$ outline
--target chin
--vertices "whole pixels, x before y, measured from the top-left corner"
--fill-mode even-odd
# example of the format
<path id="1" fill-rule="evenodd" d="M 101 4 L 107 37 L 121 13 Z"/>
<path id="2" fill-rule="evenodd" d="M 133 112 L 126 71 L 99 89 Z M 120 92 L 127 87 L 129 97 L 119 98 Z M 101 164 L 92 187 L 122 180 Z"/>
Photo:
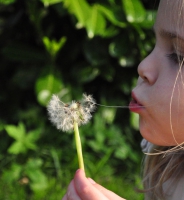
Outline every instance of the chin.
<path id="1" fill-rule="evenodd" d="M 158 146 L 175 146 L 179 144 L 176 144 L 173 140 L 171 141 L 167 141 L 162 138 L 158 138 L 160 137 L 155 135 L 154 137 L 152 134 L 149 133 L 149 134 L 142 133 L 144 134 L 141 133 L 142 137 L 144 138 L 151 143 Z"/>
<path id="2" fill-rule="evenodd" d="M 149 142 L 155 145 L 160 146 L 168 146 L 166 145 L 165 144 L 165 142 L 160 138 L 159 140 L 159 137 L 153 133 L 152 134 L 151 130 L 145 130 L 144 128 L 144 130 L 140 128 L 140 132 L 143 138 L 144 138 Z"/>

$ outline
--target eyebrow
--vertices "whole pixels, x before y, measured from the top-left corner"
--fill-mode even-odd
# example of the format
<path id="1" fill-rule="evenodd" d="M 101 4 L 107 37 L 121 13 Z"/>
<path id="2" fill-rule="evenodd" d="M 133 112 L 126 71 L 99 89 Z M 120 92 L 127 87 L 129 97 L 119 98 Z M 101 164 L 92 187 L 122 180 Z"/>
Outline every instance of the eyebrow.
<path id="1" fill-rule="evenodd" d="M 175 39 L 176 38 L 183 41 L 184 43 L 184 38 L 180 36 L 174 32 L 171 32 L 164 29 L 160 29 L 162 30 L 159 30 L 159 34 L 164 37 L 170 38 L 171 39 Z M 155 28 L 153 25 L 153 28 L 152 28 L 156 36 L 156 34 Z"/>

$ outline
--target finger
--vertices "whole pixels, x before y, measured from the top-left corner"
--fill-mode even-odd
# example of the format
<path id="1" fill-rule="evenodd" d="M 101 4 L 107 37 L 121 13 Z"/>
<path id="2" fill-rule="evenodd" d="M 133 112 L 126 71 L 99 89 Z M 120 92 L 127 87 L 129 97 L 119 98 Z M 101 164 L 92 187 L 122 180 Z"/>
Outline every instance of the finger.
<path id="1" fill-rule="evenodd" d="M 126 199 L 122 198 L 113 192 L 96 183 L 90 178 L 88 178 L 90 182 L 92 182 L 94 187 L 98 189 L 100 191 L 109 199 L 124 200 Z"/>
<path id="2" fill-rule="evenodd" d="M 74 181 L 72 180 L 68 187 L 66 195 L 66 200 L 81 200 L 81 199 L 78 195 L 75 188 L 74 183 Z"/>
<path id="3" fill-rule="evenodd" d="M 74 182 L 76 190 L 78 194 L 82 200 L 108 200 L 108 198 L 101 193 L 97 188 L 96 189 L 85 176 L 85 174 L 83 170 L 77 170 L 77 171 L 74 177 Z"/>

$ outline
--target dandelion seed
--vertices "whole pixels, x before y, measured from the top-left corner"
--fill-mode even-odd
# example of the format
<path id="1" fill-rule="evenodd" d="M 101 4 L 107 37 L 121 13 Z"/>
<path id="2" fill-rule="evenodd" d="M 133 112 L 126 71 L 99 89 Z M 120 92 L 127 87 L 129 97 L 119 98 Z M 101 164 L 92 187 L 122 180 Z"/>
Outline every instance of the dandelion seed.
<path id="1" fill-rule="evenodd" d="M 80 125 L 88 123 L 92 116 L 91 113 L 94 112 L 95 108 L 95 100 L 91 97 L 93 96 L 89 95 L 83 94 L 83 99 L 79 102 L 73 101 L 70 103 L 66 104 L 61 101 L 56 95 L 53 95 L 47 107 L 50 118 L 50 121 L 58 128 L 56 129 L 60 129 L 63 131 L 68 131 L 73 129 L 74 127 L 74 122 L 75 120 L 78 124 L 80 127 Z"/>
<path id="2" fill-rule="evenodd" d="M 61 101 L 56 95 L 53 95 L 47 107 L 50 119 L 51 122 L 59 129 L 63 131 L 65 131 L 74 130 L 76 143 L 77 151 L 79 162 L 79 167 L 83 169 L 84 169 L 81 144 L 79 135 L 78 126 L 85 124 L 90 120 L 92 116 L 91 113 L 94 112 L 95 108 L 95 101 L 91 95 L 83 94 L 83 98 L 80 102 L 76 101 L 72 101 L 71 103 L 66 104 Z"/>

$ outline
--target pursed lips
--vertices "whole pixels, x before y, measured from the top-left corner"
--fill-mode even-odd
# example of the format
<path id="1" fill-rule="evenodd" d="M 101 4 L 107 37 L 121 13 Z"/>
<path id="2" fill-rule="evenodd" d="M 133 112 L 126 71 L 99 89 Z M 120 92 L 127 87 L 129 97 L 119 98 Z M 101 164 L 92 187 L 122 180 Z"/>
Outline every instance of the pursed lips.
<path id="1" fill-rule="evenodd" d="M 131 111 L 137 113 L 139 113 L 144 107 L 139 101 L 136 96 L 134 92 L 131 93 L 132 99 L 129 105 L 130 112 Z"/>

